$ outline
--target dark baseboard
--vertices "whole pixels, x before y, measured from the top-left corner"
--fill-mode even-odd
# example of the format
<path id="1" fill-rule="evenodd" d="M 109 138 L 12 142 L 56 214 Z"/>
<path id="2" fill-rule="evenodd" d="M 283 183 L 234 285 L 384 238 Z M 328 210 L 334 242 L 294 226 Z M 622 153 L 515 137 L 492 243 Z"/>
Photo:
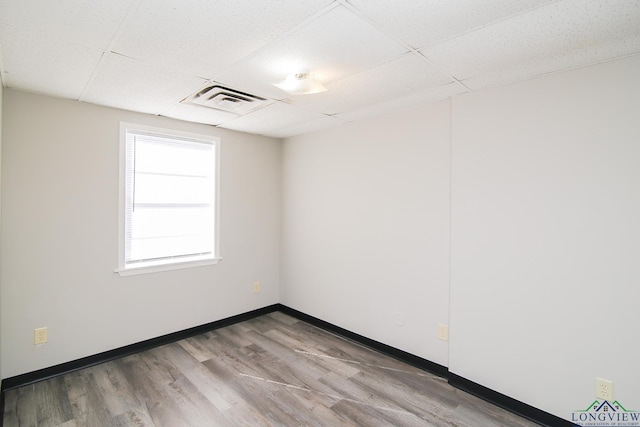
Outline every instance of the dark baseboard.
<path id="1" fill-rule="evenodd" d="M 481 385 L 464 378 L 453 373 L 449 372 L 448 379 L 449 384 L 455 387 L 480 398 L 502 408 L 526 418 L 543 426 L 552 427 L 572 427 L 576 426 L 575 424 L 512 398 Z"/>
<path id="2" fill-rule="evenodd" d="M 94 355 L 5 379 L 0 384 L 0 427 L 2 427 L 5 401 L 5 391 L 85 368 L 197 335 L 273 312 L 278 311 L 385 354 L 423 370 L 447 379 L 450 384 L 455 387 L 539 424 L 543 426 L 556 427 L 573 427 L 575 424 L 473 382 L 450 372 L 446 367 L 401 350 L 363 336 L 281 304 L 275 304 L 266 307 L 173 333 L 154 338 Z"/>
<path id="3" fill-rule="evenodd" d="M 361 344 L 428 372 L 446 378 L 451 385 L 511 412 L 544 426 L 553 427 L 573 427 L 575 424 L 512 398 L 480 385 L 450 372 L 447 367 L 441 365 L 379 342 L 301 312 L 279 303 L 279 311 L 303 321 Z"/>
<path id="4" fill-rule="evenodd" d="M 447 378 L 448 370 L 446 367 L 396 348 L 363 336 L 317 318 L 280 304 L 279 311 L 303 321 L 368 347 L 406 363 L 441 377 Z"/>
<path id="5" fill-rule="evenodd" d="M 122 347 L 39 370 L 3 379 L 0 389 L 4 395 L 4 391 L 30 384 L 60 375 L 71 372 L 119 358 L 200 334 L 216 329 L 227 326 L 279 310 L 279 303 L 269 306 L 223 319 L 202 325 L 165 335 Z"/>

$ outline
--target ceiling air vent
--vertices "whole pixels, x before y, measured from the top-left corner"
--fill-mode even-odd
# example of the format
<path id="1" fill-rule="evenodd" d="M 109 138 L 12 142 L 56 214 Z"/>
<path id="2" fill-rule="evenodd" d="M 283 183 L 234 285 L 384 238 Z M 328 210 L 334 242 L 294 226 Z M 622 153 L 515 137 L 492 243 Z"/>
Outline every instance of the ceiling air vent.
<path id="1" fill-rule="evenodd" d="M 241 115 L 245 114 L 267 104 L 267 100 L 260 97 L 218 85 L 214 85 L 205 87 L 192 95 L 185 98 L 181 102 L 234 113 Z"/>

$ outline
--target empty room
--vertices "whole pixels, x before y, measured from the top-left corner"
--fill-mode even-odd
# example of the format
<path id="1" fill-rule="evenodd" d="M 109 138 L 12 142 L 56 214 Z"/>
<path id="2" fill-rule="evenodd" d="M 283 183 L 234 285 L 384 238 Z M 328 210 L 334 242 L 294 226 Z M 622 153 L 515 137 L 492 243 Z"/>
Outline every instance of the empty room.
<path id="1" fill-rule="evenodd" d="M 640 0 L 254 0 L 4 0 L 0 2 L 0 363 L 2 426 L 483 426 L 640 426 Z"/>

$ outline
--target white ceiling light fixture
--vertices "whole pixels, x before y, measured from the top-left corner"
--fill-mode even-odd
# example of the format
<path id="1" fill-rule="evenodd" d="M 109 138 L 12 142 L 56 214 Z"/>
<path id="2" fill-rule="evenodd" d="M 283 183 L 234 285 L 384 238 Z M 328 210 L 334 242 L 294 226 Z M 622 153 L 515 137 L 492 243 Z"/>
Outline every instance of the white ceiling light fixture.
<path id="1" fill-rule="evenodd" d="M 273 83 L 273 85 L 292 95 L 303 95 L 323 92 L 327 90 L 321 83 L 316 80 L 307 72 L 299 72 L 301 73 L 289 74 L 284 81 Z"/>

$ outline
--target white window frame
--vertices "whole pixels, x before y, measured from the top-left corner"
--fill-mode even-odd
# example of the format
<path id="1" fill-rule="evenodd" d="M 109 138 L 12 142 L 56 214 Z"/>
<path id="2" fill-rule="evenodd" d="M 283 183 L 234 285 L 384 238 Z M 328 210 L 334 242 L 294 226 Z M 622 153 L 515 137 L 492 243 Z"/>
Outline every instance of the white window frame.
<path id="1" fill-rule="evenodd" d="M 220 190 L 220 138 L 208 135 L 198 134 L 130 123 L 120 122 L 119 204 L 119 236 L 118 267 L 117 272 L 122 276 L 171 270 L 216 264 L 221 260 L 219 248 Z M 125 259 L 126 231 L 126 212 L 126 164 L 127 158 L 126 154 L 127 132 L 141 132 L 169 138 L 184 139 L 212 144 L 215 158 L 214 167 L 214 226 L 214 240 L 213 245 L 214 251 L 211 257 L 205 259 L 189 260 L 178 260 L 168 259 L 161 263 L 155 262 L 151 265 L 127 266 Z"/>

